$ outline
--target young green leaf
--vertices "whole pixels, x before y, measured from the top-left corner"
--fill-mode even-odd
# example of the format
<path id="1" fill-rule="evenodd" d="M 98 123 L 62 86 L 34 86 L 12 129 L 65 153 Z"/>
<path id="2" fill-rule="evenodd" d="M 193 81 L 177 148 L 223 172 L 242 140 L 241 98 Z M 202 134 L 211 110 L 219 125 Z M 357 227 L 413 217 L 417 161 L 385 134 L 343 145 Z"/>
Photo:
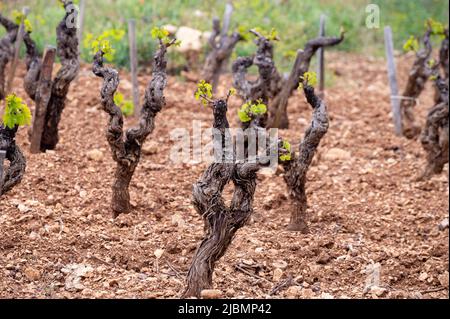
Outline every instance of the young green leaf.
<path id="1" fill-rule="evenodd" d="M 295 58 L 297 56 L 297 52 L 294 50 L 287 50 L 287 51 L 283 53 L 283 56 L 286 58 Z"/>
<path id="2" fill-rule="evenodd" d="M 290 152 L 291 150 L 291 146 L 289 142 L 287 141 L 283 141 L 283 148 L 288 151 Z"/>
<path id="3" fill-rule="evenodd" d="M 195 93 L 195 99 L 197 100 L 201 100 L 202 104 L 207 107 L 208 103 L 207 99 L 211 99 L 212 97 L 212 85 L 203 80 L 201 80 L 197 85 L 197 90 Z"/>
<path id="4" fill-rule="evenodd" d="M 24 26 L 25 30 L 27 33 L 31 33 L 33 30 L 32 24 L 31 23 L 29 19 L 25 19 L 24 22 Z"/>
<path id="5" fill-rule="evenodd" d="M 261 100 L 259 100 L 255 102 L 257 103 L 248 102 L 242 105 L 240 109 L 238 111 L 238 116 L 241 121 L 243 123 L 251 121 L 256 116 L 265 114 L 267 111 L 267 105 L 263 104 Z"/>
<path id="6" fill-rule="evenodd" d="M 121 107 L 121 110 L 124 115 L 128 117 L 134 114 L 134 105 L 132 101 L 126 100 L 128 101 L 124 101 Z"/>
<path id="7" fill-rule="evenodd" d="M 92 54 L 96 54 L 100 49 L 104 54 L 105 59 L 111 62 L 114 60 L 116 50 L 113 47 L 111 41 L 115 43 L 119 42 L 125 35 L 125 30 L 121 29 L 110 29 L 105 31 L 96 38 L 92 33 L 88 33 L 83 41 L 84 48 L 90 48 Z"/>
<path id="8" fill-rule="evenodd" d="M 303 85 L 305 84 L 308 86 L 315 86 L 317 83 L 317 75 L 315 72 L 309 71 L 307 72 L 306 72 L 299 78 L 302 80 L 299 85 L 299 89 L 303 89 Z"/>
<path id="9" fill-rule="evenodd" d="M 11 94 L 6 97 L 6 105 L 4 114 L 2 119 L 5 126 L 12 129 L 16 126 L 28 125 L 31 124 L 31 120 L 32 116 L 30 110 L 27 105 L 23 102 L 21 98 L 16 96 L 15 94 Z"/>
<path id="10" fill-rule="evenodd" d="M 20 25 L 21 23 L 24 18 L 24 14 L 21 12 L 17 10 L 13 10 L 12 12 L 12 16 L 15 23 L 15 24 Z"/>
<path id="11" fill-rule="evenodd" d="M 125 34 L 125 30 L 121 29 L 112 29 L 107 32 L 107 37 L 109 37 L 115 40 L 115 41 L 119 41 L 122 40 Z"/>
<path id="12" fill-rule="evenodd" d="M 436 61 L 433 59 L 429 59 L 427 62 L 427 66 L 430 68 L 432 68 L 436 65 Z"/>
<path id="13" fill-rule="evenodd" d="M 134 114 L 134 106 L 133 102 L 129 100 L 125 100 L 125 99 L 122 93 L 118 92 L 116 92 L 114 96 L 114 102 L 121 110 L 124 116 L 130 116 Z"/>
<path id="14" fill-rule="evenodd" d="M 237 31 L 241 37 L 244 41 L 249 41 L 251 37 L 251 33 L 249 32 L 249 28 L 243 25 L 239 25 L 241 26 L 238 26 Z"/>
<path id="15" fill-rule="evenodd" d="M 83 47 L 86 48 L 91 48 L 91 45 L 94 40 L 94 35 L 92 33 L 88 33 L 84 36 L 83 43 Z"/>
<path id="16" fill-rule="evenodd" d="M 100 40 L 94 40 L 92 43 L 92 49 L 93 53 L 95 53 L 99 51 L 103 51 L 103 56 L 109 61 L 113 61 L 116 50 L 114 49 L 113 48 L 109 40 L 104 40 L 98 41 Z"/>
<path id="17" fill-rule="evenodd" d="M 33 30 L 32 24 L 31 23 L 29 19 L 21 12 L 17 10 L 13 10 L 12 14 L 14 22 L 18 25 L 20 25 L 22 22 L 23 20 L 25 30 L 27 33 L 31 33 Z"/>
<path id="18" fill-rule="evenodd" d="M 259 27 L 255 27 L 254 30 L 270 41 L 275 41 L 279 40 L 277 29 L 273 28 L 269 31 L 267 31 Z"/>
<path id="19" fill-rule="evenodd" d="M 169 37 L 170 33 L 166 30 L 162 28 L 154 27 L 153 27 L 151 31 L 151 35 L 153 39 L 159 39 L 166 45 L 168 44 L 173 40 Z M 176 40 L 173 45 L 176 46 L 180 46 L 181 44 L 181 40 Z"/>
<path id="20" fill-rule="evenodd" d="M 419 50 L 419 43 L 417 39 L 413 36 L 409 36 L 411 37 L 405 42 L 403 46 L 403 50 L 406 52 L 410 51 L 414 51 L 415 52 Z"/>
<path id="21" fill-rule="evenodd" d="M 445 37 L 445 26 L 441 23 L 432 19 L 428 19 L 425 23 L 425 27 L 428 28 L 432 29 L 431 30 L 432 35 L 436 35 L 441 37 Z"/>
<path id="22" fill-rule="evenodd" d="M 289 142 L 284 140 L 282 142 L 282 146 L 281 153 L 282 153 L 279 157 L 280 160 L 284 162 L 285 161 L 290 161 L 292 157 L 291 152 L 291 146 Z"/>
<path id="23" fill-rule="evenodd" d="M 238 110 L 238 116 L 241 122 L 245 123 L 251 121 L 251 118 L 246 111 L 244 111 L 241 109 L 242 110 Z"/>
<path id="24" fill-rule="evenodd" d="M 169 32 L 163 28 L 153 27 L 151 31 L 151 35 L 153 39 L 163 39 L 169 36 Z"/>
<path id="25" fill-rule="evenodd" d="M 285 161 L 290 161 L 291 159 L 291 154 L 284 154 L 279 156 L 280 160 L 284 162 Z"/>
<path id="26" fill-rule="evenodd" d="M 124 100 L 124 97 L 122 93 L 118 92 L 117 91 L 114 95 L 114 99 L 113 99 L 115 104 L 120 107 L 122 104 Z"/>
<path id="27" fill-rule="evenodd" d="M 255 115 L 261 115 L 266 113 L 267 112 L 267 108 L 265 104 L 259 103 L 260 104 L 255 104 L 251 106 L 250 112 Z"/>

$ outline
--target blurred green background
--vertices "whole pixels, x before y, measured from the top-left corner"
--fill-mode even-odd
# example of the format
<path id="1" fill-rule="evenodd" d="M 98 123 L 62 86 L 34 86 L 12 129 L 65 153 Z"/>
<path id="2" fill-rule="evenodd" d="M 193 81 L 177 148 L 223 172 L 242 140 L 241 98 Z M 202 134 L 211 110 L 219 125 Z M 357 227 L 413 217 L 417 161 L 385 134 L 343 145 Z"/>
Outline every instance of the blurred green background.
<path id="1" fill-rule="evenodd" d="M 425 19 L 432 18 L 448 25 L 448 14 L 449 4 L 448 0 L 312 0 L 233 0 L 235 9 L 232 19 L 232 29 L 242 26 L 249 28 L 258 27 L 269 30 L 273 27 L 278 30 L 281 40 L 276 46 L 276 61 L 279 68 L 286 71 L 293 62 L 291 57 L 307 40 L 316 36 L 318 32 L 319 16 L 324 13 L 327 17 L 327 35 L 338 35 L 341 25 L 347 30 L 345 42 L 333 49 L 375 55 L 383 54 L 383 26 L 392 25 L 396 48 L 400 50 L 405 40 L 411 35 L 419 35 L 423 33 Z M 211 20 L 213 16 L 223 16 L 224 0 L 87 0 L 84 32 L 98 36 L 105 30 L 110 28 L 127 29 L 127 19 L 134 17 L 137 21 L 137 36 L 139 60 L 141 64 L 148 64 L 156 45 L 150 34 L 151 27 L 169 24 L 179 26 L 183 25 L 206 31 L 211 30 Z M 55 28 L 64 13 L 57 0 L 0 0 L 2 13 L 10 16 L 13 9 L 19 10 L 25 5 L 31 8 L 30 20 L 34 28 L 33 37 L 41 49 L 47 44 L 55 44 Z M 364 25 L 367 16 L 366 6 L 372 2 L 380 7 L 380 29 L 369 29 Z M 117 50 L 114 62 L 119 67 L 129 67 L 127 36 L 114 46 Z M 240 56 L 252 54 L 256 48 L 252 42 L 238 44 L 236 54 Z M 89 49 L 83 49 L 82 56 L 84 60 L 90 61 Z M 183 63 L 183 58 L 173 52 L 171 58 L 179 63 Z M 5 32 L 0 29 L 0 36 Z"/>

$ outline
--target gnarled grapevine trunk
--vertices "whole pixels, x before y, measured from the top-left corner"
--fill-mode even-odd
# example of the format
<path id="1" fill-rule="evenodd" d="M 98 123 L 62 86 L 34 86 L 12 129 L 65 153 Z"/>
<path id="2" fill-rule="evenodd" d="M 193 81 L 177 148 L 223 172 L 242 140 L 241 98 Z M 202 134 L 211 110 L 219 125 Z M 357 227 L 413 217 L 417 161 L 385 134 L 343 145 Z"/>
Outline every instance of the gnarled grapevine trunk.
<path id="1" fill-rule="evenodd" d="M 73 8 L 73 1 L 68 0 L 63 2 L 66 12 L 64 17 L 61 21 L 56 29 L 57 41 L 57 54 L 61 63 L 61 67 L 52 81 L 51 92 L 45 115 L 45 122 L 40 145 L 41 151 L 50 150 L 54 150 L 59 140 L 58 128 L 62 113 L 65 107 L 66 99 L 71 83 L 77 75 L 79 70 L 79 62 L 78 41 L 76 24 L 68 23 L 73 13 L 69 9 Z M 24 42 L 26 46 L 26 54 L 27 73 L 24 80 L 24 88 L 31 99 L 35 100 L 42 64 L 41 54 L 37 50 L 36 45 L 28 32 L 24 37 Z"/>
<path id="2" fill-rule="evenodd" d="M 449 84 L 449 30 L 445 28 L 444 34 L 444 38 L 442 42 L 441 41 L 441 46 L 439 52 L 439 64 L 441 68 L 441 70 L 443 74 L 443 80 L 446 81 L 447 85 Z M 439 91 L 438 85 L 435 85 L 435 104 L 437 104 L 442 103 L 441 94 L 440 89 Z"/>
<path id="3" fill-rule="evenodd" d="M 26 166 L 26 161 L 24 156 L 22 152 L 15 142 L 15 137 L 18 127 L 11 129 L 0 124 L 0 150 L 6 151 L 6 158 L 9 162 L 9 166 L 5 172 L 2 183 L 0 183 L 2 186 L 0 190 L 0 195 L 4 194 L 9 191 L 15 186 L 20 183 L 22 179 L 25 172 Z"/>
<path id="4" fill-rule="evenodd" d="M 421 135 L 421 142 L 424 149 L 427 153 L 427 165 L 422 175 L 417 180 L 429 179 L 432 175 L 441 173 L 445 164 L 449 162 L 449 118 L 448 87 L 448 80 L 443 79 L 438 76 L 435 82 L 435 85 L 440 93 L 439 103 L 432 108 L 428 113 L 426 123 Z"/>
<path id="5" fill-rule="evenodd" d="M 416 58 L 410 72 L 405 90 L 403 92 L 400 104 L 400 108 L 402 120 L 402 130 L 405 137 L 412 139 L 418 136 L 421 130 L 420 125 L 416 122 L 414 114 L 414 108 L 417 103 L 417 99 L 423 90 L 430 75 L 430 69 L 428 65 L 432 52 L 432 47 L 430 38 L 432 30 L 428 29 L 423 38 L 424 48 L 420 49 L 416 54 Z"/>
<path id="6" fill-rule="evenodd" d="M 194 186 L 193 193 L 193 204 L 197 211 L 204 219 L 206 231 L 205 235 L 193 258 L 187 277 L 187 287 L 184 293 L 185 297 L 195 296 L 199 297 L 202 290 L 212 287 L 212 276 L 216 262 L 224 255 L 237 231 L 245 225 L 250 217 L 253 210 L 253 200 L 256 187 L 256 173 L 259 169 L 259 164 L 247 163 L 239 164 L 220 162 L 220 161 L 210 165 L 199 180 Z M 227 104 L 225 100 L 218 100 L 213 103 L 214 121 L 214 128 L 219 129 L 222 135 L 222 143 L 229 126 L 226 116 Z M 222 196 L 223 189 L 231 180 L 235 187 L 231 205 L 227 207 Z"/>
<path id="7" fill-rule="evenodd" d="M 141 154 L 141 148 L 146 138 L 154 129 L 154 121 L 156 116 L 165 105 L 165 99 L 163 93 L 167 83 L 166 69 L 167 63 L 165 55 L 168 47 L 172 45 L 174 41 L 167 44 L 160 42 L 160 46 L 154 57 L 154 66 L 152 74 L 152 79 L 147 87 L 138 126 L 134 128 L 128 129 L 124 134 L 123 125 L 123 115 L 120 109 L 114 102 L 114 95 L 119 84 L 119 76 L 116 70 L 103 66 L 103 52 L 99 51 L 94 58 L 93 71 L 96 76 L 103 78 L 104 82 L 101 91 L 101 101 L 104 111 L 108 113 L 110 117 L 106 133 L 108 142 L 111 149 L 113 158 L 117 163 L 117 167 L 113 186 L 112 203 L 113 216 L 116 217 L 120 214 L 129 212 L 131 208 L 130 203 L 129 186 L 134 172 L 139 162 Z"/>
<path id="8" fill-rule="evenodd" d="M 227 8 L 224 16 L 223 27 L 221 31 L 220 21 L 217 17 L 213 19 L 213 31 L 208 43 L 210 44 L 211 50 L 207 56 L 202 73 L 202 79 L 212 84 L 214 91 L 217 88 L 220 76 L 236 45 L 239 41 L 243 40 L 242 36 L 237 32 L 228 35 L 229 28 L 232 10 L 231 4 L 227 4 Z"/>
<path id="9" fill-rule="evenodd" d="M 307 174 L 315 153 L 323 136 L 327 133 L 329 124 L 326 104 L 315 94 L 313 87 L 305 85 L 304 92 L 308 102 L 313 107 L 313 117 L 312 122 L 299 146 L 299 151 L 298 155 L 293 156 L 291 160 L 283 163 L 285 171 L 284 178 L 289 190 L 291 200 L 293 201 L 293 209 L 288 229 L 294 231 L 300 231 L 306 233 L 308 230 L 306 219 L 307 199 L 305 186 Z"/>
<path id="10" fill-rule="evenodd" d="M 287 129 L 289 125 L 287 111 L 288 101 L 293 92 L 297 89 L 300 83 L 300 77 L 309 70 L 310 63 L 312 58 L 318 49 L 320 48 L 338 45 L 340 43 L 344 40 L 344 34 L 343 31 L 339 37 L 321 37 L 308 41 L 303 50 L 299 50 L 292 70 L 287 80 L 283 84 L 281 91 L 276 95 L 271 103 L 269 110 L 269 118 L 268 127 Z"/>
<path id="11" fill-rule="evenodd" d="M 35 43 L 32 39 L 30 33 L 25 33 L 23 38 L 26 48 L 26 62 L 27 72 L 24 79 L 24 88 L 30 98 L 35 101 L 38 83 L 41 70 L 42 62 L 41 55 L 38 50 Z"/>
<path id="12" fill-rule="evenodd" d="M 291 198 L 293 202 L 293 210 L 288 230 L 307 232 L 308 228 L 306 222 L 305 217 L 307 206 L 307 201 L 305 185 L 306 181 L 306 175 L 320 141 L 327 131 L 328 127 L 328 119 L 326 106 L 322 100 L 315 95 L 313 87 L 305 85 L 304 91 L 308 102 L 314 109 L 313 120 L 310 128 L 306 132 L 305 137 L 300 146 L 300 152 L 297 158 L 293 157 L 290 161 L 282 162 L 286 172 L 284 177 L 289 189 Z M 280 78 L 272 60 L 273 52 L 271 42 L 259 35 L 257 42 L 259 48 L 254 58 L 248 57 L 242 58 L 238 58 L 233 65 L 234 85 L 241 97 L 246 101 L 254 101 L 260 99 L 267 103 L 267 102 L 272 95 L 270 91 L 271 85 L 271 79 L 275 79 Z M 247 69 L 254 64 L 258 66 L 259 76 L 257 80 L 253 82 L 247 81 L 245 77 Z M 244 128 L 253 127 L 256 129 L 263 129 L 265 122 L 261 120 L 261 116 L 257 116 L 249 122 L 245 123 Z M 300 75 L 296 87 L 300 84 Z M 309 65 L 310 57 L 307 63 Z"/>
<path id="13" fill-rule="evenodd" d="M 449 30 L 447 27 L 444 32 L 444 38 L 441 44 L 439 55 L 440 64 L 444 74 L 444 79 L 448 81 L 449 77 Z"/>
<path id="14" fill-rule="evenodd" d="M 7 65 L 14 55 L 14 51 L 15 49 L 14 44 L 19 30 L 19 26 L 14 23 L 0 13 L 0 24 L 3 25 L 7 32 L 5 36 L 0 39 L 0 101 L 6 97 L 5 86 L 5 74 Z"/>
<path id="15" fill-rule="evenodd" d="M 67 7 L 73 5 L 72 1 L 67 1 L 63 4 L 67 11 L 65 16 L 56 29 L 57 39 L 57 54 L 61 63 L 61 67 L 53 80 L 51 96 L 47 108 L 44 127 L 41 142 L 41 150 L 51 150 L 55 148 L 59 140 L 58 133 L 58 126 L 65 106 L 67 94 L 71 83 L 77 75 L 79 70 L 79 62 L 78 41 L 76 24 L 70 28 L 67 23 L 70 13 Z"/>
<path id="16" fill-rule="evenodd" d="M 233 79 L 233 85 L 236 89 L 240 97 L 246 102 L 256 103 L 259 100 L 267 106 L 271 98 L 277 93 L 273 90 L 275 86 L 274 83 L 282 84 L 282 79 L 273 61 L 273 44 L 266 38 L 254 30 L 250 30 L 258 37 L 255 42 L 258 47 L 256 55 L 252 57 L 240 57 L 234 62 L 232 67 Z M 244 129 L 254 124 L 260 127 L 265 127 L 267 123 L 267 112 L 249 122 L 243 124 Z M 248 69 L 254 65 L 258 68 L 259 76 L 255 81 L 249 81 L 246 77 Z"/>
<path id="17" fill-rule="evenodd" d="M 280 82 L 281 77 L 276 68 L 273 59 L 273 46 L 272 42 L 254 30 L 251 30 L 251 32 L 257 36 L 255 42 L 258 47 L 258 49 L 255 55 L 251 57 L 240 57 L 234 62 L 232 67 L 233 75 L 233 84 L 241 98 L 245 101 L 250 101 L 254 102 L 260 99 L 267 104 L 269 99 L 276 93 L 271 91 L 271 87 L 272 81 Z M 248 69 L 254 65 L 258 68 L 259 76 L 255 81 L 249 81 L 246 77 Z"/>

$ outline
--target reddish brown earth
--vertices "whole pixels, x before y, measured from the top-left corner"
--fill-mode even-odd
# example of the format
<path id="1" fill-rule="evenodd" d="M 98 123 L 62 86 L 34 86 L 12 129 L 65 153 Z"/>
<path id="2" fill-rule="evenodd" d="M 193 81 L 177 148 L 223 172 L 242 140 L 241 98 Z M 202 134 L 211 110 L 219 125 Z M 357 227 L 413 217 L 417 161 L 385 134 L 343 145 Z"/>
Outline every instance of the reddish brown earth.
<path id="1" fill-rule="evenodd" d="M 310 235 L 285 231 L 289 216 L 289 205 L 281 171 L 276 175 L 260 175 L 255 201 L 254 217 L 247 227 L 239 231 L 228 252 L 215 268 L 214 285 L 226 298 L 329 298 L 448 298 L 448 228 L 441 230 L 437 227 L 448 215 L 448 170 L 426 182 L 413 182 L 425 164 L 425 155 L 419 142 L 397 137 L 393 134 L 386 72 L 384 60 L 354 55 L 328 53 L 328 75 L 333 83 L 326 96 L 331 120 L 329 132 L 323 141 L 308 177 Z M 184 278 L 194 251 L 202 236 L 203 224 L 191 205 L 191 187 L 205 168 L 205 164 L 175 165 L 169 162 L 170 141 L 168 132 L 176 127 L 192 128 L 192 120 L 202 120 L 205 128 L 211 124 L 211 113 L 192 98 L 196 84 L 171 78 L 166 92 L 167 106 L 157 118 L 156 129 L 146 145 L 146 151 L 133 179 L 131 190 L 134 211 L 113 221 L 109 207 L 110 187 L 115 165 L 111 157 L 104 133 L 107 117 L 100 109 L 99 96 L 100 82 L 86 67 L 71 89 L 61 125 L 61 140 L 56 151 L 35 155 L 30 155 L 26 129 L 21 128 L 18 141 L 25 151 L 28 161 L 27 173 L 22 183 L 0 200 L 0 298 L 178 298 L 184 289 Z M 312 114 L 302 95 L 297 94 L 289 104 L 291 128 L 279 134 L 297 144 Z M 379 287 L 364 293 L 367 277 L 367 267 L 378 262 L 381 273 Z M 421 98 L 417 111 L 422 122 L 432 102 L 433 90 L 429 89 Z M 412 57 L 402 57 L 399 62 L 400 83 L 404 84 Z M 344 150 L 349 158 L 333 159 L 327 154 L 332 147 Z M 229 116 L 236 127 L 237 123 L 236 109 L 240 100 L 234 98 Z M 17 94 L 25 96 L 22 85 L 23 69 L 16 80 Z M 129 92 L 129 76 L 123 73 L 121 87 L 123 92 Z M 93 150 L 101 151 L 100 159 L 92 160 L 87 155 Z M 140 78 L 141 92 L 148 81 L 148 75 Z M 225 78 L 222 90 L 230 86 L 230 78 Z"/>

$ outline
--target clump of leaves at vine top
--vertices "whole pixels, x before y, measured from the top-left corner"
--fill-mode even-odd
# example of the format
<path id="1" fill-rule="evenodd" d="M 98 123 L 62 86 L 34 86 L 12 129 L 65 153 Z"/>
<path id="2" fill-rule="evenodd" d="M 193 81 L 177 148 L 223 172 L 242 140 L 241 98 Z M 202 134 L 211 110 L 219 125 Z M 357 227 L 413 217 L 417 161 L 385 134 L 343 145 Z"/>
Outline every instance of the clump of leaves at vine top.
<path id="1" fill-rule="evenodd" d="M 30 125 L 32 116 L 30 110 L 20 97 L 18 97 L 14 94 L 11 94 L 6 97 L 6 105 L 4 113 L 2 120 L 3 120 L 4 125 L 11 129 L 17 126 Z"/>
<path id="2" fill-rule="evenodd" d="M 237 27 L 237 31 L 240 35 L 244 41 L 249 41 L 251 38 L 251 34 L 248 27 L 244 25 L 241 25 Z M 235 53 L 234 51 L 233 53 Z"/>
<path id="3" fill-rule="evenodd" d="M 297 51 L 293 50 L 288 50 L 284 52 L 283 55 L 284 58 L 290 58 L 288 59 L 295 58 L 297 55 Z"/>
<path id="4" fill-rule="evenodd" d="M 213 95 L 212 94 L 212 85 L 203 80 L 201 80 L 197 85 L 197 90 L 195 93 L 195 98 L 196 100 L 200 100 L 203 105 L 206 106 L 208 105 L 209 99 L 211 99 Z"/>
<path id="5" fill-rule="evenodd" d="M 25 30 L 27 33 L 31 33 L 33 30 L 32 24 L 31 23 L 29 19 L 21 12 L 17 10 L 13 10 L 12 14 L 14 22 L 18 25 L 20 25 L 22 22 L 23 20 Z"/>
<path id="6" fill-rule="evenodd" d="M 445 38 L 445 25 L 440 22 L 436 21 L 432 19 L 427 19 L 424 24 L 425 28 L 430 30 L 432 36 L 436 36 L 437 37 L 441 40 Z M 407 51 L 412 51 L 416 52 L 420 49 L 420 45 L 419 41 L 416 37 L 411 35 L 408 40 L 404 43 L 403 48 L 404 51 L 409 52 Z"/>
<path id="7" fill-rule="evenodd" d="M 130 100 L 125 100 L 123 94 L 119 92 L 116 92 L 114 96 L 114 102 L 121 110 L 123 114 L 124 115 L 128 117 L 134 114 L 134 105 L 132 101 Z"/>
<path id="8" fill-rule="evenodd" d="M 254 28 L 252 29 L 257 32 L 270 41 L 278 41 L 279 39 L 278 33 L 276 29 L 274 28 L 273 28 L 269 31 L 267 31 L 259 27 Z"/>
<path id="9" fill-rule="evenodd" d="M 317 83 L 317 75 L 315 72 L 307 71 L 309 72 L 305 72 L 300 78 L 301 81 L 299 85 L 299 89 L 303 89 L 303 85 L 305 84 L 308 86 L 315 86 Z"/>
<path id="10" fill-rule="evenodd" d="M 263 101 L 258 99 L 255 103 L 249 102 L 246 103 L 242 105 L 242 106 L 238 111 L 238 116 L 241 122 L 245 123 L 251 121 L 253 117 L 265 114 L 267 111 L 267 106 L 261 102 Z"/>
<path id="11" fill-rule="evenodd" d="M 284 140 L 283 139 L 281 147 L 279 159 L 284 162 L 286 161 L 290 161 L 292 157 L 291 152 L 291 146 L 289 142 Z"/>
<path id="12" fill-rule="evenodd" d="M 436 64 L 437 63 L 435 59 L 432 58 L 427 61 L 427 65 L 430 69 L 434 67 Z"/>
<path id="13" fill-rule="evenodd" d="M 409 51 L 413 51 L 416 52 L 419 48 L 419 43 L 417 39 L 413 36 L 409 36 L 411 37 L 405 42 L 403 46 L 403 50 L 407 52 Z"/>
<path id="14" fill-rule="evenodd" d="M 431 30 L 431 34 L 434 35 L 442 37 L 445 37 L 445 26 L 441 23 L 432 19 L 428 19 L 425 23 L 425 28 L 430 28 Z"/>
<path id="15" fill-rule="evenodd" d="M 92 50 L 91 53 L 94 54 L 101 50 L 104 54 L 105 59 L 111 62 L 114 58 L 116 50 L 112 46 L 111 42 L 119 42 L 123 38 L 125 34 L 125 30 L 121 29 L 111 29 L 103 32 L 100 36 L 96 37 L 91 33 L 87 34 L 83 42 L 84 47 Z"/>
<path id="16" fill-rule="evenodd" d="M 437 61 L 435 59 L 431 58 L 426 62 L 428 68 L 431 70 L 437 65 Z M 438 77 L 433 71 L 432 73 L 429 77 L 430 82 L 431 81 L 435 81 Z"/>
<path id="17" fill-rule="evenodd" d="M 159 39 L 163 42 L 162 43 L 166 45 L 172 42 L 172 40 L 169 36 L 169 32 L 163 28 L 153 27 L 151 31 L 151 35 L 153 39 Z M 175 46 L 180 46 L 181 42 L 181 40 L 177 40 L 172 44 Z"/>

